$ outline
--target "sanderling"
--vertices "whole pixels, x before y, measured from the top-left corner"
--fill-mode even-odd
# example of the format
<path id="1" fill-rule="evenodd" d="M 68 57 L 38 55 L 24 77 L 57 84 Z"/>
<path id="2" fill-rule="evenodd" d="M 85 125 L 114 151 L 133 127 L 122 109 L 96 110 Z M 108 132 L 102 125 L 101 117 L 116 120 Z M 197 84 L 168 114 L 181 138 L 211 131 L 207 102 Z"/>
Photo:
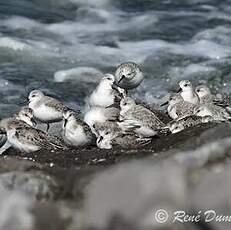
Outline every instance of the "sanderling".
<path id="1" fill-rule="evenodd" d="M 38 130 L 30 126 L 24 122 L 23 121 L 19 122 L 19 120 L 15 119 L 9 119 L 5 127 L 7 135 L 7 140 L 11 145 L 13 147 L 23 152 L 27 153 L 37 151 L 43 148 L 52 150 L 55 149 L 62 149 L 64 150 L 68 148 L 64 145 L 64 143 L 59 138 L 55 136 L 49 135 L 40 130 Z"/>
<path id="2" fill-rule="evenodd" d="M 105 74 L 105 75 L 101 80 L 97 87 L 96 88 L 92 93 L 89 98 L 89 103 L 90 107 L 100 106 L 102 107 L 106 107 L 110 106 L 114 104 L 119 104 L 120 101 L 123 96 L 121 92 L 115 84 L 114 86 L 115 78 L 113 75 L 109 74 Z"/>
<path id="3" fill-rule="evenodd" d="M 148 137 L 155 136 L 158 132 L 158 130 L 163 128 L 165 125 L 155 114 L 155 113 L 145 107 L 141 105 L 136 103 L 132 98 L 128 97 L 127 97 L 123 99 L 122 98 L 120 105 L 121 109 L 120 114 L 120 120 L 124 122 L 126 125 L 127 121 L 129 123 L 133 123 L 137 125 L 137 128 L 133 131 L 136 133 L 141 137 Z"/>
<path id="4" fill-rule="evenodd" d="M 184 101 L 181 95 L 175 93 L 170 95 L 169 101 L 161 105 L 169 104 L 167 110 L 170 117 L 175 120 L 181 119 L 188 116 L 193 115 L 194 110 L 195 106 L 194 104 Z"/>
<path id="5" fill-rule="evenodd" d="M 36 127 L 36 123 L 37 124 L 35 120 L 34 119 L 33 110 L 31 108 L 25 107 L 21 109 L 17 115 L 15 115 L 15 118 L 19 120 L 23 121 L 29 125 L 33 127 Z"/>
<path id="6" fill-rule="evenodd" d="M 105 132 L 100 134 L 102 135 L 98 137 L 97 140 L 97 146 L 102 149 L 110 149 L 115 146 L 119 146 L 123 148 L 134 148 L 141 147 L 150 143 L 152 139 L 150 138 L 142 138 L 138 137 L 134 134 L 124 134 L 116 132 L 110 131 L 105 131 Z"/>
<path id="7" fill-rule="evenodd" d="M 34 117 L 43 123 L 47 123 L 47 132 L 49 129 L 49 123 L 52 123 L 61 121 L 63 116 L 63 113 L 67 108 L 63 103 L 56 99 L 45 95 L 42 91 L 38 90 L 33 90 L 29 95 L 28 100 L 29 98 L 29 106 L 33 111 Z"/>
<path id="8" fill-rule="evenodd" d="M 214 94 L 213 96 L 208 86 L 204 85 L 200 85 L 196 87 L 195 91 L 197 94 L 198 95 L 200 104 L 209 103 L 213 103 L 213 101 L 215 98 Z"/>
<path id="9" fill-rule="evenodd" d="M 207 116 L 203 117 L 195 116 L 197 115 L 191 115 L 193 116 L 189 116 L 177 121 L 173 121 L 168 124 L 167 126 L 168 126 L 171 133 L 177 133 L 187 128 L 199 125 L 200 124 L 207 123 L 211 121 L 212 123 L 213 119 L 210 118 L 212 117 Z"/>
<path id="10" fill-rule="evenodd" d="M 84 117 L 84 122 L 85 122 L 89 125 L 93 132 L 94 130 L 93 125 L 96 123 L 103 123 L 107 121 L 115 121 L 119 120 L 119 118 L 120 110 L 116 107 L 110 107 L 106 108 L 100 107 L 93 107 L 87 112 L 86 113 Z"/>
<path id="11" fill-rule="evenodd" d="M 181 97 L 182 95 L 183 100 L 190 103 L 195 104 L 195 105 L 199 103 L 199 99 L 197 95 L 194 91 L 194 89 L 191 82 L 188 80 L 183 80 L 179 82 L 180 90 L 180 92 L 179 90 Z"/>
<path id="12" fill-rule="evenodd" d="M 226 109 L 219 106 L 217 106 L 213 104 L 209 103 L 210 104 L 203 104 L 196 107 L 195 106 L 194 113 L 196 116 L 205 117 L 209 116 L 210 117 L 215 121 L 231 121 L 231 116 L 227 110 Z"/>
<path id="13" fill-rule="evenodd" d="M 116 82 L 117 85 L 122 88 L 128 90 L 135 88 L 141 83 L 144 77 L 142 72 L 138 66 L 138 65 L 132 62 L 125 62 L 127 63 L 123 63 L 117 67 L 115 74 Z"/>
<path id="14" fill-rule="evenodd" d="M 92 133 L 91 129 L 86 123 L 81 120 L 75 112 L 71 110 L 68 110 L 63 113 L 64 122 L 63 123 L 63 136 L 64 140 L 68 145 L 77 147 L 87 145 L 96 144 L 96 138 L 94 134 Z"/>
<path id="15" fill-rule="evenodd" d="M 225 97 L 218 99 L 220 98 L 217 98 L 213 99 L 213 103 L 218 106 L 220 106 L 224 108 L 230 113 L 231 113 L 231 97 L 229 96 L 225 96 Z"/>
<path id="16" fill-rule="evenodd" d="M 93 126 L 94 129 L 97 137 L 101 136 L 102 134 L 103 133 L 108 132 L 112 132 L 124 134 L 129 133 L 134 133 L 134 130 L 139 127 L 136 123 L 132 122 L 128 122 L 126 123 L 119 121 L 106 121 L 102 123 L 96 122 Z"/>
<path id="17" fill-rule="evenodd" d="M 0 154 L 1 154 L 8 149 L 11 145 L 7 139 L 6 127 L 7 127 L 8 122 L 14 121 L 19 126 L 23 126 L 26 124 L 30 126 L 35 127 L 36 125 L 36 123 L 33 118 L 33 113 L 32 109 L 25 107 L 19 111 L 19 113 L 10 118 L 6 118 L 1 120 L 0 123 L 1 141 L 1 145 Z"/>

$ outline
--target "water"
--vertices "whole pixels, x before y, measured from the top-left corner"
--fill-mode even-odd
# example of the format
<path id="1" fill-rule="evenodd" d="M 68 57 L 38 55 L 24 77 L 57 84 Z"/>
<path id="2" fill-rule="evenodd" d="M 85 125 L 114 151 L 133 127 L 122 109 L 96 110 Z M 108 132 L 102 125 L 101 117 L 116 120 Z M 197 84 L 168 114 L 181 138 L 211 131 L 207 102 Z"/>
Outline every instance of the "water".
<path id="1" fill-rule="evenodd" d="M 145 74 L 145 81 L 134 93 L 135 97 L 150 103 L 157 103 L 169 90 L 174 88 L 180 79 L 191 79 L 196 84 L 202 80 L 206 80 L 215 93 L 219 90 L 224 93 L 231 93 L 231 82 L 230 78 L 231 66 L 231 6 L 229 0 L 125 0 L 19 0 L 12 0 L 6 1 L 0 0 L 0 7 L 0 116 L 6 116 L 16 111 L 20 106 L 25 104 L 27 96 L 30 90 L 38 88 L 60 99 L 73 108 L 80 108 L 84 106 L 86 96 L 92 91 L 103 72 L 114 72 L 117 65 L 125 61 L 135 61 L 140 65 Z"/>

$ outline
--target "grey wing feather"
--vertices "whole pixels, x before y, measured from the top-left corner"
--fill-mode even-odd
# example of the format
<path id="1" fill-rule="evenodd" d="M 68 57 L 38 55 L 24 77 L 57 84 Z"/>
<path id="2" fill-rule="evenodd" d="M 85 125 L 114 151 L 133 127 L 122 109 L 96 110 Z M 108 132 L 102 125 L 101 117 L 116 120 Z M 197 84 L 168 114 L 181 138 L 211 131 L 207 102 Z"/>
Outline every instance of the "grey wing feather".
<path id="1" fill-rule="evenodd" d="M 52 107 L 61 112 L 62 112 L 68 108 L 63 104 L 63 103 L 58 100 L 54 98 L 48 97 L 46 97 L 47 101 L 45 102 L 45 106 L 46 105 L 50 107 Z"/>
<path id="2" fill-rule="evenodd" d="M 150 110 L 140 105 L 137 105 L 135 110 L 132 111 L 132 115 L 135 119 L 140 120 L 142 124 L 144 123 L 146 125 L 153 128 L 157 129 L 162 127 L 166 125 Z"/>

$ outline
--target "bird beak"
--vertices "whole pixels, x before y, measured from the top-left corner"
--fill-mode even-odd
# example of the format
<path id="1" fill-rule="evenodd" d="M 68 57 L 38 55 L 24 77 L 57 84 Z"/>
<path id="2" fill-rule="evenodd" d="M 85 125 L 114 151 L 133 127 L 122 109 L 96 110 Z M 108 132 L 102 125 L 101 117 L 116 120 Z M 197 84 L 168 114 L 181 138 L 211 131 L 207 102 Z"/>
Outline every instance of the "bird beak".
<path id="1" fill-rule="evenodd" d="M 183 92 L 182 91 L 181 87 L 180 89 L 177 90 L 177 93 Z"/>
<path id="2" fill-rule="evenodd" d="M 31 121 L 34 127 L 35 126 L 37 125 L 37 123 L 33 117 L 32 116 Z"/>
<path id="3" fill-rule="evenodd" d="M 125 75 L 121 75 L 123 76 L 119 79 L 118 84 L 125 78 Z"/>
<path id="4" fill-rule="evenodd" d="M 65 129 L 67 123 L 67 119 L 64 119 L 64 124 L 63 125 Z"/>
<path id="5" fill-rule="evenodd" d="M 168 101 L 164 102 L 164 103 L 160 105 L 162 107 L 169 104 L 169 102 Z"/>
<path id="6" fill-rule="evenodd" d="M 103 139 L 103 137 L 101 136 L 99 136 L 98 141 L 99 144 Z"/>

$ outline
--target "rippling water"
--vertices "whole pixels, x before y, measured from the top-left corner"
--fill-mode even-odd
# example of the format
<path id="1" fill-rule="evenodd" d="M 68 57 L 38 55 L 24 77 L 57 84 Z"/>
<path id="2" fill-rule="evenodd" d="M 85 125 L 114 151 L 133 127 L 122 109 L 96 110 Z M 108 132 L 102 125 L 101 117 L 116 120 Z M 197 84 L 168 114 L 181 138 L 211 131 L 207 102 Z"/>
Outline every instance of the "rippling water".
<path id="1" fill-rule="evenodd" d="M 231 89 L 230 73 L 231 69 L 231 1 L 208 0 L 114 0 L 9 0 L 0 2 L 0 93 L 1 99 L 0 106 L 1 116 L 5 116 L 17 110 L 20 105 L 25 104 L 28 92 L 33 89 L 39 88 L 63 100 L 70 106 L 76 108 L 84 106 L 85 98 L 92 90 L 103 72 L 114 72 L 117 65 L 125 61 L 134 61 L 141 65 L 146 77 L 142 85 L 134 92 L 135 96 L 148 102 L 155 103 L 181 79 L 192 79 L 196 84 L 202 80 L 206 80 L 216 93 L 219 89 L 224 93 L 230 93 Z"/>

